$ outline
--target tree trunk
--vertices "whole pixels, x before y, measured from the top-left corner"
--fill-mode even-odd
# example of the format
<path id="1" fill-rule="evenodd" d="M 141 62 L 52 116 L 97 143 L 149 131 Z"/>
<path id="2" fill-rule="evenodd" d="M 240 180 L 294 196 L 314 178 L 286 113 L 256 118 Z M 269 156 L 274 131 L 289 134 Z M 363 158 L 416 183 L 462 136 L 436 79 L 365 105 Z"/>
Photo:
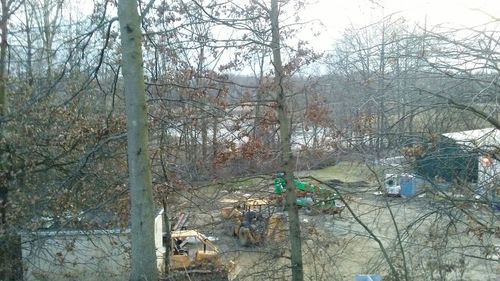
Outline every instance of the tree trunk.
<path id="1" fill-rule="evenodd" d="M 154 240 L 154 210 L 150 162 L 148 150 L 148 135 L 145 90 L 142 61 L 140 19 L 137 9 L 137 0 L 119 0 L 118 5 L 118 12 L 121 34 L 123 71 L 127 121 L 128 158 L 131 213 L 131 239 L 132 243 L 131 262 L 132 268 L 129 281 L 153 281 L 158 280 Z"/>
<path id="2" fill-rule="evenodd" d="M 165 272 L 167 275 L 170 271 L 170 260 L 172 252 L 171 235 L 170 221 L 167 210 L 168 210 L 168 206 L 166 198 L 166 196 L 165 195 L 162 199 L 162 203 L 164 211 L 163 215 L 163 219 L 165 227 L 164 231 L 165 235 L 163 238 L 165 242 L 164 244 L 165 248 L 165 253 L 166 251 L 164 266 L 165 264 Z"/>
<path id="3" fill-rule="evenodd" d="M 377 159 L 381 158 L 380 153 L 384 147 L 386 135 L 385 128 L 386 128 L 385 111 L 385 65 L 385 31 L 386 31 L 385 24 L 385 19 L 382 28 L 382 39 L 380 57 L 379 76 L 378 83 L 378 87 L 377 91 L 380 104 L 377 123 L 377 145 L 376 149 Z"/>
<path id="4" fill-rule="evenodd" d="M 7 50 L 8 46 L 7 42 L 8 24 L 9 11 L 8 10 L 9 5 L 7 0 L 1 0 L 2 13 L 2 17 L 0 21 L 1 40 L 0 45 L 0 119 L 6 115 L 7 86 L 6 88 L 7 80 L 7 71 L 6 67 L 7 63 Z M 7 159 L 6 161 L 3 156 L 0 160 L 0 168 L 3 179 L 0 182 L 0 236 L 6 228 L 6 210 L 8 194 L 8 190 L 7 181 L 8 175 L 4 172 L 9 164 Z M 0 121 L 0 153 L 5 153 L 2 151 L 8 147 L 4 142 L 5 140 L 3 124 Z"/>
<path id="5" fill-rule="evenodd" d="M 255 113 L 254 130 L 254 138 L 259 141 L 264 142 L 262 128 L 261 130 L 263 118 L 261 110 L 263 97 L 264 95 L 262 87 L 263 86 L 259 87 L 256 93 Z M 264 78 L 263 80 L 264 74 L 264 69 L 265 55 L 263 54 L 261 58 L 259 60 L 259 73 L 257 79 L 258 77 L 258 85 L 262 85 Z"/>
<path id="6" fill-rule="evenodd" d="M 275 73 L 275 90 L 277 94 L 277 113 L 280 126 L 281 151 L 283 168 L 284 168 L 287 187 L 286 196 L 286 207 L 289 218 L 289 228 L 291 252 L 292 281 L 303 281 L 303 268 L 301 246 L 300 223 L 298 213 L 298 208 L 296 201 L 295 189 L 293 185 L 293 169 L 291 145 L 291 119 L 287 110 L 286 99 L 284 89 L 282 84 L 284 77 L 283 67 L 281 58 L 279 26 L 278 17 L 278 0 L 272 0 L 271 5 L 271 14 L 272 40 L 271 44 L 273 55 L 273 61 Z"/>
<path id="7" fill-rule="evenodd" d="M 218 119 L 215 113 L 212 119 L 212 154 L 211 171 L 212 175 L 216 175 L 217 163 L 218 146 L 217 142 L 218 124 Z"/>
<path id="8" fill-rule="evenodd" d="M 0 117 L 4 117 L 6 110 L 6 95 L 7 97 L 6 90 L 7 76 L 6 65 L 8 44 L 7 40 L 8 28 L 9 9 L 9 4 L 7 0 L 1 0 L 2 13 L 2 17 L 0 21 L 1 40 L 0 45 Z"/>
<path id="9" fill-rule="evenodd" d="M 201 154 L 203 160 L 200 167 L 204 177 L 207 175 L 207 164 L 206 160 L 208 157 L 208 115 L 206 118 L 202 117 L 201 120 L 201 137 L 202 141 Z M 203 41 L 200 51 L 198 62 L 197 70 L 196 87 L 198 91 L 205 90 L 206 84 L 201 78 L 204 68 L 205 56 L 204 43 Z M 201 101 L 203 105 L 201 114 L 205 115 L 208 111 L 207 103 L 209 105 L 208 96 L 202 95 Z"/>
<path id="10" fill-rule="evenodd" d="M 29 96 L 32 90 L 34 82 L 33 67 L 33 50 L 34 50 L 32 37 L 31 32 L 32 26 L 31 15 L 28 11 L 28 7 L 26 1 L 23 2 L 26 29 L 25 31 L 26 33 L 26 45 L 27 53 L 26 64 L 27 72 L 26 70 L 27 86 L 26 92 Z"/>

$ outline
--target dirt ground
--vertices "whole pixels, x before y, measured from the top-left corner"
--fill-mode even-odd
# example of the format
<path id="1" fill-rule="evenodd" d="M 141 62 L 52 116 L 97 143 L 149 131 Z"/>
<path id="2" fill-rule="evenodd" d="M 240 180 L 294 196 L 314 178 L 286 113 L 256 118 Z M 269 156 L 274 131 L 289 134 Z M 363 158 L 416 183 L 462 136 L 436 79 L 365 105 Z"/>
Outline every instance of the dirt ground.
<path id="1" fill-rule="evenodd" d="M 412 198 L 389 198 L 382 195 L 374 195 L 378 190 L 375 186 L 351 187 L 347 188 L 339 187 L 345 199 L 346 207 L 340 217 L 324 214 L 306 215 L 302 209 L 300 212 L 305 280 L 354 280 L 357 274 L 381 274 L 384 281 L 394 279 L 395 272 L 400 275 L 401 280 L 418 280 L 442 280 L 499 281 L 500 271 L 497 249 L 500 244 L 498 232 L 473 229 L 467 214 L 486 222 L 489 230 L 499 228 L 498 215 L 490 211 L 471 207 L 464 212 L 458 211 L 442 202 L 437 202 L 428 195 L 423 195 Z M 179 198 L 178 202 L 182 202 L 174 212 L 185 212 L 189 214 L 187 228 L 196 229 L 206 235 L 214 238 L 224 261 L 234 263 L 229 280 L 290 280 L 288 241 L 279 242 L 269 241 L 257 246 L 246 247 L 240 246 L 237 238 L 230 235 L 227 228 L 232 224 L 221 217 L 220 209 L 244 198 L 266 198 L 272 195 L 272 183 L 265 179 L 257 183 L 245 184 L 199 190 L 184 198 Z M 393 268 L 389 268 L 387 260 L 391 261 Z M 272 208 L 274 212 L 281 208 Z"/>

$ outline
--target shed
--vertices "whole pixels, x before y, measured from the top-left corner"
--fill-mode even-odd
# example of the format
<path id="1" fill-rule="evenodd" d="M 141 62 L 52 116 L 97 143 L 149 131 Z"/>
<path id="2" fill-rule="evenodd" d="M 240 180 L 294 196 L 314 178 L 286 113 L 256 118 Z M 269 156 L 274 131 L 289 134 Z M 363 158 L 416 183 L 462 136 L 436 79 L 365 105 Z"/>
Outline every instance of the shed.
<path id="1" fill-rule="evenodd" d="M 429 180 L 433 180 L 437 179 L 449 182 L 456 180 L 471 182 L 476 182 L 478 174 L 477 171 L 477 157 L 474 153 L 463 146 L 453 139 L 442 135 L 426 138 L 424 137 L 420 142 L 414 145 L 417 149 L 416 150 L 414 162 L 416 173 Z"/>
<path id="2" fill-rule="evenodd" d="M 466 149 L 473 152 L 476 158 L 478 195 L 482 196 L 485 195 L 492 201 L 492 206 L 498 209 L 500 205 L 500 163 L 499 159 L 500 145 L 500 130 L 493 128 L 483 128 L 485 129 L 472 130 L 443 134 L 446 137 L 452 139 Z"/>
<path id="3" fill-rule="evenodd" d="M 486 128 L 484 129 L 472 130 L 457 132 L 443 134 L 443 136 L 453 140 L 460 145 L 466 150 L 472 152 L 476 158 L 477 167 L 478 173 L 477 178 L 478 186 L 481 186 L 495 184 L 498 180 L 498 175 L 500 175 L 500 163 L 498 159 L 498 153 L 500 149 L 500 130 L 493 128 Z"/>
<path id="4" fill-rule="evenodd" d="M 117 281 L 126 280 L 130 271 L 130 229 L 99 229 L 87 230 L 69 229 L 65 230 L 57 229 L 46 229 L 22 234 L 22 258 L 24 274 L 24 280 L 29 281 L 44 280 L 65 281 L 69 280 L 90 281 L 98 280 Z M 157 265 L 161 272 L 164 268 L 165 250 L 163 246 L 163 211 L 160 211 L 155 218 L 154 225 Z"/>

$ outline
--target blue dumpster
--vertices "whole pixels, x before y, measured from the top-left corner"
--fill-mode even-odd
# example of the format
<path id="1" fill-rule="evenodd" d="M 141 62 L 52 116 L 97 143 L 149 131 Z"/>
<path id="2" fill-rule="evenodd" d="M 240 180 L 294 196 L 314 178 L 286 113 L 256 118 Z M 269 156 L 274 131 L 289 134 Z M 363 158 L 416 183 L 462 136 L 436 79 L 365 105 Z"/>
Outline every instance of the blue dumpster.
<path id="1" fill-rule="evenodd" d="M 411 197 L 415 196 L 417 191 L 416 188 L 416 178 L 412 175 L 406 174 L 402 174 L 400 178 L 400 185 L 401 189 L 400 193 L 402 197 Z"/>

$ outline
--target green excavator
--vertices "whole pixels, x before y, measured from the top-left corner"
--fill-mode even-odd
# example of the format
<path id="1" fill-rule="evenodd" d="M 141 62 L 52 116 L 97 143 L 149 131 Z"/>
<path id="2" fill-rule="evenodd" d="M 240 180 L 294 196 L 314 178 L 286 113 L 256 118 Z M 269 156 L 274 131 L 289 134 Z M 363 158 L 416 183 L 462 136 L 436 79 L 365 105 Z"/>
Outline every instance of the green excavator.
<path id="1" fill-rule="evenodd" d="M 306 213 L 322 212 L 325 213 L 338 214 L 340 215 L 345 206 L 341 201 L 337 194 L 329 190 L 320 187 L 313 184 L 302 181 L 297 178 L 293 179 L 293 184 L 296 190 L 297 197 L 296 204 L 300 207 L 304 208 Z M 285 172 L 280 172 L 276 174 L 274 181 L 274 192 L 279 201 L 282 201 L 286 190 Z"/>

